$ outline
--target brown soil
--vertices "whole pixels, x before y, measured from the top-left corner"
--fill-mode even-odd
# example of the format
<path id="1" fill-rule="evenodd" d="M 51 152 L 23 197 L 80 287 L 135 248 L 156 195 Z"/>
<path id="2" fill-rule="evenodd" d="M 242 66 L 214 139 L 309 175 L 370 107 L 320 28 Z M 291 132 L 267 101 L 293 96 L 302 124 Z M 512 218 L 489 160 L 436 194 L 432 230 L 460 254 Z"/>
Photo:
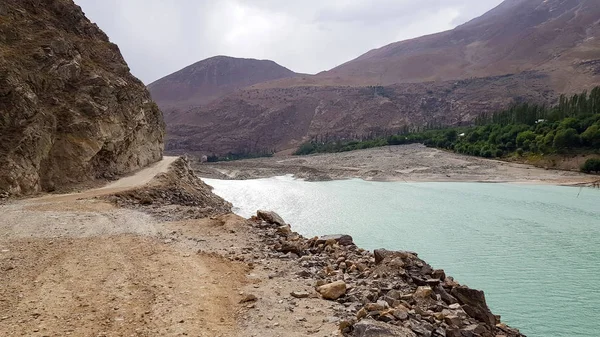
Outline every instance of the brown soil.
<path id="1" fill-rule="evenodd" d="M 244 268 L 221 258 L 178 250 L 154 238 L 131 235 L 119 235 L 84 238 L 46 239 L 37 238 L 14 240 L 2 243 L 1 267 L 4 275 L 0 290 L 2 297 L 0 335 L 55 336 L 73 335 L 78 336 L 171 336 L 178 335 L 215 336 L 214 331 L 233 336 L 235 329 L 235 313 L 228 309 L 236 304 L 235 297 L 230 295 L 231 289 L 239 288 L 244 282 L 243 272 Z"/>
<path id="2" fill-rule="evenodd" d="M 139 210 L 119 208 L 95 197 L 139 187 L 155 175 L 166 172 L 172 159 L 166 158 L 164 162 L 105 188 L 68 195 L 51 195 L 35 199 L 10 201 L 0 207 L 0 270 L 2 277 L 0 284 L 0 336 L 304 336 L 314 334 L 321 336 L 337 335 L 337 319 L 332 317 L 334 308 L 341 309 L 343 305 L 315 299 L 304 299 L 300 302 L 289 295 L 291 291 L 312 290 L 312 283 L 298 277 L 287 261 L 270 257 L 268 248 L 263 249 L 258 236 L 244 219 L 232 215 L 175 222 L 165 222 Z M 257 297 L 256 301 L 240 303 L 249 294 Z"/>

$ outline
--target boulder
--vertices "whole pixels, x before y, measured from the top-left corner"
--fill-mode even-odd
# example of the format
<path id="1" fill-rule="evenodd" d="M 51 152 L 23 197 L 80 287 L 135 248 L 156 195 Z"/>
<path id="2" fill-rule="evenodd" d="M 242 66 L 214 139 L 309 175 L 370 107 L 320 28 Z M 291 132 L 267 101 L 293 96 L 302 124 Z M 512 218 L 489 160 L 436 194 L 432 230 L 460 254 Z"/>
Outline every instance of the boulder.
<path id="1" fill-rule="evenodd" d="M 321 294 L 324 299 L 332 300 L 336 300 L 346 294 L 347 287 L 345 281 L 337 281 L 335 282 L 323 285 L 317 288 L 317 291 Z"/>
<path id="2" fill-rule="evenodd" d="M 374 250 L 374 256 L 376 265 L 377 264 L 381 263 L 385 258 L 387 256 L 391 253 L 391 252 L 385 249 L 376 249 L 378 250 Z"/>
<path id="3" fill-rule="evenodd" d="M 386 258 L 390 258 L 390 260 L 397 259 L 395 258 L 399 258 L 404 261 L 405 259 L 410 260 L 421 261 L 417 257 L 417 253 L 409 251 L 391 251 L 384 249 L 376 249 L 373 253 L 375 260 L 375 264 L 379 264 L 385 260 Z M 423 265 L 421 262 L 421 266 Z"/>
<path id="4" fill-rule="evenodd" d="M 251 294 L 248 294 L 241 299 L 239 303 L 243 303 L 254 302 L 258 300 L 258 299 L 255 295 Z"/>
<path id="5" fill-rule="evenodd" d="M 451 293 L 459 302 L 463 304 L 462 308 L 468 315 L 483 322 L 492 326 L 496 325 L 496 317 L 491 312 L 486 303 L 484 292 L 479 290 L 473 289 L 462 286 L 460 287 L 456 287 L 452 289 Z"/>
<path id="6" fill-rule="evenodd" d="M 289 225 L 285 225 L 277 228 L 277 233 L 281 234 L 285 236 L 288 236 L 292 234 L 292 231 L 290 226 Z"/>
<path id="7" fill-rule="evenodd" d="M 431 295 L 433 292 L 432 288 L 428 286 L 419 286 L 416 290 L 413 296 L 414 298 L 419 299 L 423 299 L 431 297 Z"/>
<path id="8" fill-rule="evenodd" d="M 370 319 L 365 319 L 353 325 L 353 331 L 351 336 L 358 337 L 416 337 L 416 335 L 411 331 L 403 327 L 400 327 L 380 322 Z"/>
<path id="9" fill-rule="evenodd" d="M 349 246 L 354 245 L 353 238 L 349 235 L 341 234 L 338 234 L 334 235 L 326 235 L 321 237 L 317 240 L 317 244 L 326 244 L 327 242 L 332 240 L 342 246 Z"/>
<path id="10" fill-rule="evenodd" d="M 285 226 L 286 224 L 284 220 L 276 213 L 272 211 L 258 210 L 257 213 L 257 218 L 258 218 L 267 222 L 268 223 L 277 225 L 281 226 Z"/>
<path id="11" fill-rule="evenodd" d="M 311 294 L 305 291 L 293 291 L 295 292 L 291 292 L 290 295 L 295 298 L 301 299 L 304 298 L 308 298 L 310 295 Z"/>

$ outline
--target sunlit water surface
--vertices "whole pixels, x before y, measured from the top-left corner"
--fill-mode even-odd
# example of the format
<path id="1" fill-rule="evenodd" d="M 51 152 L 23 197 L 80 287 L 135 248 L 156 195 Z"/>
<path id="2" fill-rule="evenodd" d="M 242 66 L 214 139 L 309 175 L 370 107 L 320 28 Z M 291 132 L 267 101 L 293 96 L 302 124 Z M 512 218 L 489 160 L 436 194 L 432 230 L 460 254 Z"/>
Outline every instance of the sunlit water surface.
<path id="1" fill-rule="evenodd" d="M 485 291 L 488 303 L 494 313 L 502 315 L 504 321 L 531 337 L 600 336 L 600 190 L 538 185 L 464 183 L 428 183 L 372 182 L 353 180 L 322 182 L 307 182 L 286 177 L 239 181 L 204 180 L 215 188 L 214 192 L 233 203 L 235 212 L 245 217 L 251 216 L 258 209 L 275 210 L 300 233 L 306 236 L 340 233 L 351 234 L 358 245 L 367 249 L 383 248 L 415 251 L 435 268 L 442 268 L 462 283 Z"/>

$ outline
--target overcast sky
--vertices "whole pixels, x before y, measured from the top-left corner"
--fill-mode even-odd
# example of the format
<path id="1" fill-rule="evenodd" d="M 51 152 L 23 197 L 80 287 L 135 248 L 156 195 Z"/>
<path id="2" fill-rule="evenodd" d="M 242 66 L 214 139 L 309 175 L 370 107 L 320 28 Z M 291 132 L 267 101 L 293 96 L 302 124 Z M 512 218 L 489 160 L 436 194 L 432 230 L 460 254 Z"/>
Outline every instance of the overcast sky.
<path id="1" fill-rule="evenodd" d="M 193 63 L 212 56 L 221 55 L 272 60 L 295 71 L 313 74 L 328 69 L 355 58 L 370 50 L 393 42 L 450 29 L 482 14 L 500 4 L 502 0 L 260 0 L 74 0 L 82 7 L 88 18 L 97 23 L 120 48 L 133 73 L 147 84 Z"/>

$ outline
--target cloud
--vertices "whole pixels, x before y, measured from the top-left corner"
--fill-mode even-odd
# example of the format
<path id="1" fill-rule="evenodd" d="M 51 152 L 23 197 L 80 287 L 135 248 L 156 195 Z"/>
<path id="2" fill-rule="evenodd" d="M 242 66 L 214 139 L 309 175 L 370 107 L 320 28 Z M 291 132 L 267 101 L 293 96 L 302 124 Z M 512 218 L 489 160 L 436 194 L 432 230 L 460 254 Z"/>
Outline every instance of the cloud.
<path id="1" fill-rule="evenodd" d="M 149 83 L 200 60 L 217 55 L 266 59 L 270 59 L 297 72 L 314 73 L 329 69 L 355 58 L 371 49 L 401 40 L 450 29 L 480 15 L 499 4 L 501 0 L 314 0 L 294 1 L 260 0 L 75 0 L 91 20 L 97 23 L 120 48 L 133 73 L 145 82 Z"/>

